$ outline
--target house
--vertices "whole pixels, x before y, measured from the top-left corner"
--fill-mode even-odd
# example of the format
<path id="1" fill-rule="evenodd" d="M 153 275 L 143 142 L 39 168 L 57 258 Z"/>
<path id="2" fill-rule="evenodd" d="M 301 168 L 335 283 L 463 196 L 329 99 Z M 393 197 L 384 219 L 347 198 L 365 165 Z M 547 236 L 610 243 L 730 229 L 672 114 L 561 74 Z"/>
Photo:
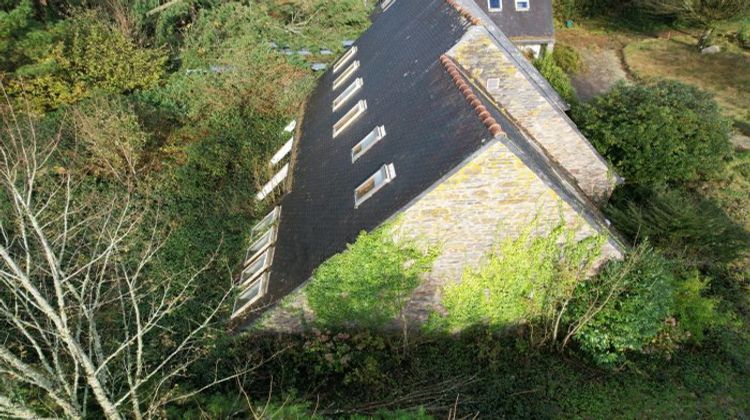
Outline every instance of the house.
<path id="1" fill-rule="evenodd" d="M 564 112 L 567 105 L 474 0 L 396 0 L 383 3 L 372 25 L 322 77 L 307 102 L 299 124 L 291 123 L 286 129 L 296 133 L 269 162 L 278 171 L 256 197 L 273 208 L 253 230 L 254 239 L 237 282 L 240 293 L 232 317 L 245 326 L 266 312 L 265 318 L 278 319 L 279 328 L 295 328 L 276 303 L 292 293 L 303 290 L 316 267 L 354 241 L 360 231 L 369 231 L 398 216 L 398 237 L 440 243 L 442 251 L 424 282 L 415 291 L 406 308 L 406 321 L 419 325 L 440 303 L 441 287 L 459 279 L 464 268 L 476 265 L 497 240 L 515 235 L 534 218 L 556 222 L 562 217 L 582 238 L 601 232 L 608 237 L 601 260 L 622 257 L 623 249 L 594 204 L 609 196 L 618 178 Z M 279 192 L 284 193 L 278 201 L 271 200 Z"/>
<path id="2" fill-rule="evenodd" d="M 554 45 L 554 25 L 552 0 L 475 0 L 476 2 L 499 29 L 522 51 L 529 51 L 535 56 L 539 56 L 543 50 L 551 51 Z"/>

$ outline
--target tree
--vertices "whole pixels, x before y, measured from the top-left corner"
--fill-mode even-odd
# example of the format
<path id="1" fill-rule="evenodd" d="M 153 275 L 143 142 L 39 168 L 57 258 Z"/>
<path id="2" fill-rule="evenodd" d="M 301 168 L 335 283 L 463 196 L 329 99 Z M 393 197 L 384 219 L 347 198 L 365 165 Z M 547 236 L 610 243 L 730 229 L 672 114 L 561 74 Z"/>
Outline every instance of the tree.
<path id="1" fill-rule="evenodd" d="M 99 195 L 91 195 L 62 168 L 54 168 L 59 138 L 38 137 L 33 122 L 15 114 L 12 109 L 3 109 L 0 139 L 0 417 L 22 418 L 39 417 L 104 417 L 109 419 L 154 417 L 167 404 L 184 396 L 173 380 L 201 355 L 196 352 L 203 337 L 211 328 L 229 292 L 218 303 L 191 317 L 175 319 L 190 302 L 195 280 L 203 269 L 187 269 L 177 274 L 166 273 L 151 264 L 166 238 L 158 220 L 151 223 L 130 197 L 115 196 L 106 201 Z M 181 333 L 173 332 L 179 322 Z"/>
<path id="2" fill-rule="evenodd" d="M 629 184 L 654 186 L 686 182 L 708 178 L 720 172 L 724 166 L 724 161 L 731 153 L 729 138 L 731 126 L 729 121 L 721 115 L 717 104 L 710 95 L 694 87 L 674 81 L 662 81 L 652 84 L 619 84 L 609 92 L 594 99 L 591 103 L 574 108 L 573 117 L 579 127 L 601 154 L 607 157 Z"/>
<path id="3" fill-rule="evenodd" d="M 697 25 L 704 29 L 699 41 L 699 48 L 705 48 L 710 42 L 711 36 L 718 22 L 740 16 L 750 11 L 750 3 L 746 0 L 636 0 L 635 4 L 651 14 L 676 18 L 687 23 Z"/>

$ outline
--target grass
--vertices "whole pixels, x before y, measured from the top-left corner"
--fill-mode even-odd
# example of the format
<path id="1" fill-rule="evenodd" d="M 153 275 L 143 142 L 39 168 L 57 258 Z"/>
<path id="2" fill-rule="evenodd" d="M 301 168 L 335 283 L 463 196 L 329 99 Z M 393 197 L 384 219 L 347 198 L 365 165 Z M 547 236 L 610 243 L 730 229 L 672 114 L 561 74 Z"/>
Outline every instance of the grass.
<path id="1" fill-rule="evenodd" d="M 733 47 L 712 55 L 702 54 L 696 49 L 693 37 L 680 34 L 667 38 L 655 38 L 642 40 L 630 43 L 624 49 L 625 60 L 631 72 L 640 79 L 667 78 L 674 79 L 694 85 L 713 94 L 728 116 L 737 121 L 750 121 L 750 72 L 740 69 L 750 69 L 750 52 L 745 52 Z"/>

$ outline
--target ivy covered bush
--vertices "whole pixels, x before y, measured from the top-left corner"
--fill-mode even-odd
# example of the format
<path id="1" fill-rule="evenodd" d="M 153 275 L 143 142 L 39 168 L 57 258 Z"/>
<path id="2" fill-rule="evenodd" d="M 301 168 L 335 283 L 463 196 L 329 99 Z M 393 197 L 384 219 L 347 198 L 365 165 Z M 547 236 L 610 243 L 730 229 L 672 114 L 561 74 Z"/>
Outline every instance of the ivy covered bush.
<path id="1" fill-rule="evenodd" d="M 662 81 L 652 84 L 619 84 L 609 92 L 596 98 L 590 103 L 574 109 L 574 119 L 579 127 L 600 153 L 610 161 L 627 183 L 646 186 L 660 186 L 709 178 L 722 171 L 725 160 L 731 152 L 729 140 L 731 123 L 721 115 L 718 105 L 709 94 L 694 87 L 675 81 Z"/>
<path id="2" fill-rule="evenodd" d="M 548 327 L 550 335 L 556 334 L 554 325 L 578 286 L 586 277 L 599 256 L 605 237 L 596 234 L 578 242 L 575 230 L 567 227 L 562 221 L 546 235 L 538 235 L 539 227 L 536 222 L 526 227 L 518 238 L 510 238 L 500 242 L 479 268 L 467 271 L 459 283 L 445 287 L 443 299 L 446 316 L 434 316 L 432 327 L 437 329 L 460 330 L 476 325 L 487 325 L 498 330 L 521 323 L 540 322 Z"/>
<path id="3" fill-rule="evenodd" d="M 557 63 L 553 55 L 554 54 L 545 54 L 544 56 L 533 61 L 534 65 L 539 71 L 549 82 L 552 86 L 563 99 L 570 103 L 575 103 L 576 101 L 575 91 L 572 85 L 569 77 L 563 69 Z"/>
<path id="4" fill-rule="evenodd" d="M 411 293 L 420 282 L 423 274 L 430 270 L 433 261 L 437 254 L 436 248 L 424 251 L 411 244 L 395 242 L 389 224 L 369 233 L 362 232 L 354 243 L 348 246 L 347 250 L 329 259 L 315 270 L 312 280 L 307 288 L 307 294 L 310 305 L 316 316 L 316 320 L 320 325 L 330 327 L 354 326 L 369 328 L 379 328 L 395 318 L 405 306 Z"/>

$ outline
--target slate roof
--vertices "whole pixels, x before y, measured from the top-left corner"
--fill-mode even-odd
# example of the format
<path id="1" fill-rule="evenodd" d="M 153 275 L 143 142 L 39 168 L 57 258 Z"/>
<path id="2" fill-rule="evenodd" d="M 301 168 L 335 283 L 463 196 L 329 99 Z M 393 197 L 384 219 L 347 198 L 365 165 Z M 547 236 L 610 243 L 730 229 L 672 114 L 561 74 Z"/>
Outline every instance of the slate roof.
<path id="1" fill-rule="evenodd" d="M 471 104 L 444 65 L 446 58 L 442 55 L 462 39 L 472 22 L 456 10 L 463 0 L 396 0 L 356 42 L 357 52 L 353 60 L 360 60 L 360 66 L 355 75 L 335 91 L 331 87 L 341 72 L 326 71 L 308 100 L 297 133 L 292 159 L 291 190 L 280 200 L 281 215 L 267 292 L 252 308 L 243 322 L 247 326 L 265 310 L 305 283 L 316 267 L 354 241 L 360 232 L 372 230 L 394 215 L 490 141 L 501 138 L 534 171 L 595 225 L 602 225 L 602 219 L 572 185 L 550 165 L 549 160 L 527 144 L 527 140 L 514 125 L 480 95 L 476 98 L 489 110 L 500 127 L 492 126 L 478 116 L 477 103 Z M 386 163 L 394 165 L 397 177 L 355 210 L 354 190 Z M 386 136 L 355 162 L 351 162 L 351 148 L 377 126 L 385 126 Z M 365 113 L 336 138 L 332 138 L 332 127 L 359 99 L 368 101 Z M 332 110 L 332 101 L 358 76 L 365 84 L 355 95 L 336 111 Z M 539 83 L 540 94 L 545 95 L 548 84 Z M 530 70 L 519 62 L 519 67 L 540 76 L 532 66 Z M 501 127 L 508 135 L 497 136 Z"/>
<path id="2" fill-rule="evenodd" d="M 502 11 L 490 12 L 488 8 L 488 0 L 474 0 L 476 4 L 486 13 L 499 28 L 503 32 L 515 42 L 520 44 L 529 43 L 542 43 L 554 41 L 554 30 L 552 0 L 529 0 L 530 10 L 526 11 L 517 11 L 515 5 L 515 0 L 501 0 L 502 4 Z"/>

